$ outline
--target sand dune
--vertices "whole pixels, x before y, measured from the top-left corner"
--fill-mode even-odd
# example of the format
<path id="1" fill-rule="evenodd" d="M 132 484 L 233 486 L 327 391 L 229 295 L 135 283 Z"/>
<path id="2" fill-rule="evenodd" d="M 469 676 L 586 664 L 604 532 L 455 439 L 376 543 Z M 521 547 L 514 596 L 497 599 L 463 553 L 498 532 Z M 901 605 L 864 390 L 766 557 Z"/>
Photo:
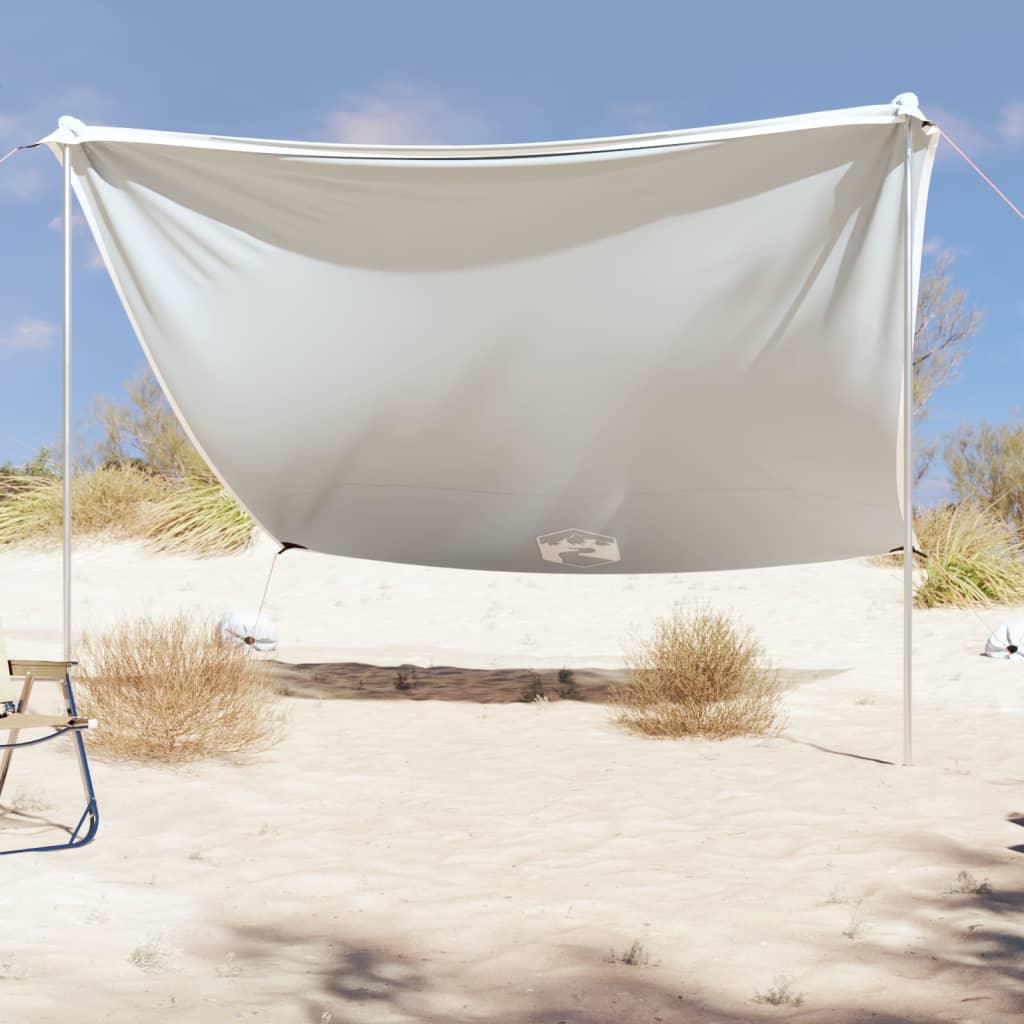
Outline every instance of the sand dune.
<path id="1" fill-rule="evenodd" d="M 450 572 L 289 553 L 279 563 L 267 606 L 283 633 L 277 679 L 290 722 L 285 740 L 247 762 L 172 769 L 96 763 L 104 826 L 95 845 L 81 852 L 4 859 L 8 895 L 0 944 L 0 1022 L 180 1022 L 547 1024 L 758 1021 L 857 1022 L 1011 1022 L 1024 1013 L 1024 830 L 1020 730 L 1024 708 L 1024 666 L 979 658 L 987 629 L 970 611 L 917 613 L 917 768 L 898 768 L 899 576 L 861 562 L 699 575 L 589 579 Z M 628 636 L 679 601 L 729 608 L 755 628 L 785 674 L 787 727 L 779 738 L 716 743 L 648 741 L 618 731 L 604 702 Z M 272 547 L 209 562 L 152 556 L 126 544 L 84 547 L 76 560 L 76 626 L 95 629 L 125 615 L 194 609 L 212 614 L 258 602 Z M 60 554 L 10 551 L 0 555 L 0 607 L 12 654 L 57 654 Z M 18 755 L 10 786 L 22 813 L 4 817 L 6 830 L 46 832 L 72 806 L 73 762 L 56 744 Z M 536 669 L 550 690 L 560 667 L 574 669 L 582 699 L 526 704 L 517 699 Z M 757 1003 L 784 974 L 801 1006 Z M 412 690 L 396 690 L 393 666 L 418 665 Z M 964 893 L 963 870 L 993 891 Z M 637 941 L 639 964 L 622 963 L 622 954 Z"/>

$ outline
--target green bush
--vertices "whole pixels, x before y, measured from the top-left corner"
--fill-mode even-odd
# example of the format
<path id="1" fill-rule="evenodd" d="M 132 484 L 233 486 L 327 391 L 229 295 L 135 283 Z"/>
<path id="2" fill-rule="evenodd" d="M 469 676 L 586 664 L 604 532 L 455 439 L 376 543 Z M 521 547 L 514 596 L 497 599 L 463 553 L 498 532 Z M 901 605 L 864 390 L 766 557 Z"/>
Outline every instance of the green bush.
<path id="1" fill-rule="evenodd" d="M 925 554 L 925 578 L 915 593 L 915 605 L 925 608 L 947 606 L 962 607 L 1001 604 L 1011 605 L 1024 603 L 1024 563 L 1020 541 L 1014 528 L 989 509 L 970 502 L 924 510 L 914 518 L 919 547 Z"/>

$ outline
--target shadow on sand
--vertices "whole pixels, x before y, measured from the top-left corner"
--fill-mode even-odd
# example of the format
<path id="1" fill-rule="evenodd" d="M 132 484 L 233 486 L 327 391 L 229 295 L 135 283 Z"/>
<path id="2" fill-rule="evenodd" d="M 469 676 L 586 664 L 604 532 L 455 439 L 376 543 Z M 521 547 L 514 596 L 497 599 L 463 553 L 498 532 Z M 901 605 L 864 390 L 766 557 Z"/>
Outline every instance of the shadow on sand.
<path id="1" fill-rule="evenodd" d="M 631 967 L 609 955 L 609 951 L 579 946 L 553 946 L 541 970 L 513 966 L 514 950 L 507 950 L 495 963 L 468 963 L 386 939 L 369 943 L 286 928 L 242 926 L 230 927 L 228 941 L 245 970 L 276 977 L 275 1003 L 291 1003 L 312 1024 L 392 1024 L 750 1024 L 762 1021 L 844 1024 L 935 1024 L 941 1021 L 1005 1024 L 1024 1012 L 1021 958 L 1024 940 L 1008 928 L 982 925 L 966 936 L 933 924 L 923 948 L 901 953 L 864 941 L 834 951 L 836 961 L 853 956 L 858 964 L 874 963 L 877 979 L 861 996 L 847 994 L 837 999 L 815 986 L 814 970 L 806 971 L 790 991 L 800 1004 L 769 1005 L 755 1000 L 755 992 L 731 999 L 713 991 L 700 977 L 688 977 L 657 964 Z M 961 897 L 958 908 L 969 905 L 985 916 L 1019 913 L 1024 892 Z M 734 975 L 752 986 L 759 976 L 756 964 L 737 962 Z M 920 912 L 928 916 L 949 908 L 949 900 L 940 898 Z"/>
<path id="2" fill-rule="evenodd" d="M 949 887 L 926 891 L 895 878 L 889 891 L 873 897 L 861 935 L 824 935 L 792 960 L 794 1002 L 771 1006 L 755 998 L 766 986 L 763 958 L 747 954 L 763 945 L 762 936 L 745 934 L 737 919 L 736 947 L 724 951 L 721 976 L 735 982 L 728 994 L 717 989 L 698 965 L 690 969 L 678 949 L 658 949 L 656 932 L 650 936 L 651 949 L 640 965 L 629 965 L 607 948 L 554 942 L 538 950 L 539 935 L 528 928 L 517 943 L 514 927 L 495 948 L 450 950 L 447 935 L 439 932 L 436 947 L 418 946 L 400 929 L 370 923 L 355 936 L 342 927 L 289 912 L 286 920 L 259 922 L 214 914 L 205 953 L 230 948 L 242 976 L 273 980 L 273 999 L 293 1007 L 312 1024 L 441 1024 L 746 1024 L 763 1021 L 844 1024 L 937 1024 L 944 1021 L 977 1024 L 1007 1024 L 1024 1018 L 1024 887 L 989 886 L 983 872 L 997 869 L 1005 879 L 1008 862 L 1002 850 L 973 848 L 938 834 L 920 835 L 915 845 L 931 866 L 948 873 Z M 831 993 L 828 987 L 844 964 L 861 974 L 860 986 Z M 973 887 L 966 886 L 966 866 L 979 874 Z M 721 914 L 732 913 L 727 895 L 721 900 Z M 700 931 L 691 936 L 695 950 L 701 947 Z"/>
<path id="3" fill-rule="evenodd" d="M 380 666 L 355 662 L 291 663 L 272 661 L 270 665 L 273 684 L 278 693 L 285 696 L 318 699 L 432 700 L 484 703 L 510 703 L 532 700 L 538 693 L 552 701 L 569 699 L 601 704 L 608 703 L 611 690 L 625 681 L 625 670 L 585 668 L 536 670 L 529 668 L 479 669 L 448 666 L 423 667 L 410 665 Z M 784 688 L 790 689 L 828 679 L 843 673 L 845 669 L 794 670 L 781 670 L 780 677 Z"/>

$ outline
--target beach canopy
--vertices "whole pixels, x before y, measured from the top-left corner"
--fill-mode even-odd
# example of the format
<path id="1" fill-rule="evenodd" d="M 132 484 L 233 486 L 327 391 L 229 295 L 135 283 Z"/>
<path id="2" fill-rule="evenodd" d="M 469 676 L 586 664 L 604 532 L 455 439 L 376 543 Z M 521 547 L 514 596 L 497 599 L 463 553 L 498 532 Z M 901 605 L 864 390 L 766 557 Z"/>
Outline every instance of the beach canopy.
<path id="1" fill-rule="evenodd" d="M 889 104 L 711 128 L 586 141 L 456 148 L 366 146 L 256 140 L 91 126 L 66 117 L 45 141 L 59 157 L 67 150 L 74 191 L 140 342 L 185 428 L 218 475 L 272 537 L 320 551 L 390 561 L 476 569 L 603 573 L 723 569 L 836 559 L 887 551 L 903 544 L 900 437 L 906 287 L 916 289 L 928 182 L 938 136 L 906 95 Z M 905 156 L 911 144 L 912 274 L 906 275 Z"/>

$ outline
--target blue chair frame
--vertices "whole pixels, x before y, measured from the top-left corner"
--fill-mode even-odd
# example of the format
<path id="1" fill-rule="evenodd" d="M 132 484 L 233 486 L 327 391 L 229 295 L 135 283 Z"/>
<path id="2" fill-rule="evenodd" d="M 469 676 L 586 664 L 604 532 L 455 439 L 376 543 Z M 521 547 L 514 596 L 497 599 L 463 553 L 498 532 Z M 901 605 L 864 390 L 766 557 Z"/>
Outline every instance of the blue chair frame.
<path id="1" fill-rule="evenodd" d="M 39 681 L 52 681 L 60 684 L 67 713 L 65 721 L 56 721 L 49 726 L 54 732 L 32 739 L 19 741 L 20 728 L 8 725 L 10 741 L 0 744 L 3 755 L 0 761 L 0 797 L 6 783 L 14 749 L 48 742 L 68 733 L 74 744 L 80 769 L 85 805 L 73 828 L 68 828 L 69 839 L 65 842 L 0 851 L 0 856 L 32 852 L 47 852 L 82 848 L 94 839 L 99 827 L 99 810 L 82 731 L 82 721 L 79 717 L 69 670 L 77 663 L 60 661 L 22 661 L 11 659 L 8 663 L 11 676 L 23 679 L 20 697 L 14 706 L 7 705 L 0 717 L 0 730 L 5 729 L 4 718 L 26 714 L 34 684 Z"/>

